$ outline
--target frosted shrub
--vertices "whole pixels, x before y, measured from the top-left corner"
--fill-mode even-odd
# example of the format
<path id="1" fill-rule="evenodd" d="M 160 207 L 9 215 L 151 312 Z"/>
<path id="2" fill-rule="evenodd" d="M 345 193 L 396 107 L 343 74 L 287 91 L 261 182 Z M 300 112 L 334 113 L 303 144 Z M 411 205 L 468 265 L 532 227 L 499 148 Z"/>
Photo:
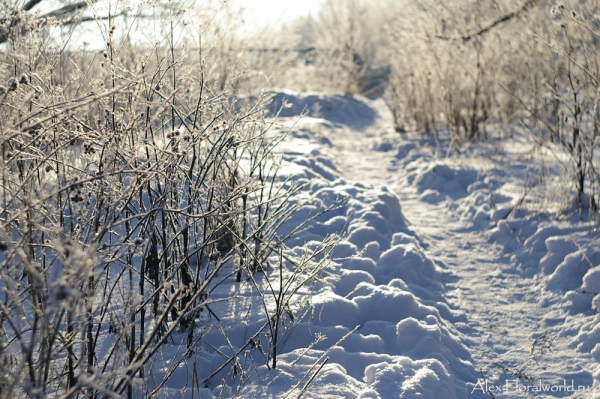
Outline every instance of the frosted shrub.
<path id="1" fill-rule="evenodd" d="M 278 259 L 288 237 L 280 237 L 277 229 L 304 205 L 289 200 L 302 186 L 280 183 L 274 149 L 283 136 L 270 133 L 271 124 L 262 118 L 266 99 L 259 95 L 239 109 L 237 99 L 243 84 L 243 73 L 202 55 L 211 53 L 199 43 L 200 55 L 184 51 L 175 39 L 183 25 L 181 9 L 167 8 L 161 16 L 162 44 L 153 48 L 137 47 L 118 33 L 117 23 L 104 25 L 105 49 L 99 54 L 64 49 L 59 38 L 50 39 L 35 32 L 13 37 L 2 56 L 0 108 L 0 397 L 54 397 L 147 396 L 159 393 L 175 370 L 204 343 L 204 336 L 218 317 L 244 317 L 237 315 L 219 315 L 211 310 L 211 292 L 216 284 L 252 279 L 255 273 L 269 274 L 269 259 Z M 266 324 L 253 335 L 272 329 L 276 346 L 277 322 L 290 307 L 290 297 L 324 265 L 326 260 L 315 266 L 310 257 L 297 263 L 299 269 L 290 279 L 289 298 L 278 302 L 272 323 L 269 307 L 265 308 Z M 174 344 L 167 370 L 154 366 L 167 344 Z M 239 369 L 239 364 L 224 360 L 222 369 Z M 266 295 L 257 285 L 255 295 Z"/>
<path id="2" fill-rule="evenodd" d="M 595 208 L 598 194 L 595 151 L 598 120 L 598 59 L 594 44 L 598 37 L 597 5 L 590 3 L 555 4 L 526 0 L 521 1 L 485 2 L 457 1 L 448 3 L 433 0 L 424 2 L 405 4 L 397 8 L 397 18 L 390 26 L 390 75 L 387 98 L 394 117 L 397 130 L 413 129 L 419 132 L 437 134 L 439 130 L 448 129 L 453 150 L 477 141 L 489 141 L 491 132 L 503 133 L 493 139 L 504 139 L 515 126 L 526 131 L 537 145 L 536 154 L 559 164 L 563 191 L 559 196 L 568 197 L 573 193 L 579 206 Z M 542 172 L 547 159 L 538 159 Z M 545 178 L 541 173 L 538 180 L 544 182 Z"/>

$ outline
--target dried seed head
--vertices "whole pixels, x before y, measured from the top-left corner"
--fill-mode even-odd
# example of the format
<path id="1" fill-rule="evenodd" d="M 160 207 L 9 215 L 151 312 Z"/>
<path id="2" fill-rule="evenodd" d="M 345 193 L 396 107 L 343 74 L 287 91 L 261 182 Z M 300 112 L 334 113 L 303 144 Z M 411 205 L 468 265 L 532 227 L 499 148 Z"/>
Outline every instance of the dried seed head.
<path id="1" fill-rule="evenodd" d="M 181 131 L 182 130 L 178 129 L 167 134 L 167 138 L 171 139 L 177 137 L 181 135 Z"/>
<path id="2" fill-rule="evenodd" d="M 72 292 L 66 285 L 62 284 L 56 288 L 55 295 L 56 300 L 60 302 L 67 300 L 68 298 L 72 296 Z"/>
<path id="3" fill-rule="evenodd" d="M 3 94 L 5 94 L 7 91 L 6 87 L 5 87 L 1 85 L 0 86 L 0 95 Z"/>
<path id="4" fill-rule="evenodd" d="M 94 149 L 92 144 L 90 143 L 84 143 L 84 154 L 93 154 L 95 153 L 95 149 Z"/>
<path id="5" fill-rule="evenodd" d="M 27 85 L 29 83 L 29 79 L 28 75 L 24 74 L 22 74 L 19 81 L 20 84 L 24 84 Z"/>
<path id="6" fill-rule="evenodd" d="M 14 78 L 11 77 L 11 78 L 7 80 L 8 92 L 17 90 L 18 86 L 18 81 Z"/>
<path id="7" fill-rule="evenodd" d="M 84 199 L 80 190 L 78 190 L 76 194 L 72 197 L 71 198 L 72 201 L 78 203 L 78 202 L 82 202 Z"/>
<path id="8" fill-rule="evenodd" d="M 559 5 L 555 5 L 551 7 L 550 11 L 553 16 L 561 16 L 561 15 L 564 10 L 564 5 L 560 4 Z"/>

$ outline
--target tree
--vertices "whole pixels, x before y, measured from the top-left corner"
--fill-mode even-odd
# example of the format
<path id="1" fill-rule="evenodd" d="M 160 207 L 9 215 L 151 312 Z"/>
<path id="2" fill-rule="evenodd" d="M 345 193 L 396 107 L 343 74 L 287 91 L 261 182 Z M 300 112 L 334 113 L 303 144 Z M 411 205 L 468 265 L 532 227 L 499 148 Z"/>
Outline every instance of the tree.
<path id="1" fill-rule="evenodd" d="M 94 20 L 92 17 L 82 17 L 81 12 L 89 7 L 91 3 L 86 1 L 74 2 L 49 11 L 41 12 L 41 10 L 47 9 L 52 7 L 46 5 L 51 2 L 45 0 L 30 0 L 21 6 L 19 3 L 10 3 L 5 5 L 5 15 L 0 21 L 0 43 L 4 43 L 12 37 L 23 35 L 30 31 L 46 25 L 51 21 L 59 21 L 63 24 L 74 24 Z"/>
<path id="2" fill-rule="evenodd" d="M 321 30 L 319 37 L 319 48 L 328 49 L 332 58 L 339 68 L 337 72 L 340 88 L 347 94 L 353 94 L 360 91 L 360 85 L 359 81 L 366 68 L 365 59 L 367 43 L 367 39 L 364 15 L 366 11 L 364 4 L 359 0 L 348 0 L 340 1 L 328 0 L 325 4 L 320 15 L 321 22 L 320 26 Z"/>

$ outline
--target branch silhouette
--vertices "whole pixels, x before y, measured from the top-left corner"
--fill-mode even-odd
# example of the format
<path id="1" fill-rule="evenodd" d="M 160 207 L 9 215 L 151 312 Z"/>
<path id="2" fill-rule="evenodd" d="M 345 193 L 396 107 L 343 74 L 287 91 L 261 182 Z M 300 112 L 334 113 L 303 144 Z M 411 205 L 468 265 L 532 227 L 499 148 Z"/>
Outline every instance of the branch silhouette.
<path id="1" fill-rule="evenodd" d="M 474 32 L 467 34 L 467 35 L 451 37 L 447 36 L 440 36 L 442 35 L 434 36 L 438 39 L 447 40 L 461 40 L 465 42 L 469 41 L 475 37 L 480 36 L 488 32 L 494 28 L 520 15 L 526 11 L 535 4 L 538 0 L 527 0 L 520 8 L 516 10 L 506 14 L 499 18 L 493 21 L 484 27 Z"/>

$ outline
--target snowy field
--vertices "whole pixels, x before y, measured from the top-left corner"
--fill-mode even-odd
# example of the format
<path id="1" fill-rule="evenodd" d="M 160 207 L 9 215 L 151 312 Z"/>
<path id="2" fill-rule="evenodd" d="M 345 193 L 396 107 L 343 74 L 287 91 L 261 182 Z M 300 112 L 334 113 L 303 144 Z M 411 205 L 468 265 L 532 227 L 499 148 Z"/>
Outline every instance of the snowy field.
<path id="1" fill-rule="evenodd" d="M 313 198 L 311 205 L 295 216 L 292 225 L 345 198 L 339 207 L 312 220 L 288 245 L 290 256 L 312 253 L 326 237 L 342 237 L 325 269 L 294 295 L 280 332 L 276 369 L 264 365 L 259 333 L 248 347 L 249 334 L 263 321 L 257 308 L 275 305 L 250 296 L 252 284 L 270 284 L 270 279 L 259 278 L 232 286 L 221 285 L 211 293 L 212 300 L 236 294 L 240 301 L 222 303 L 221 314 L 232 314 L 224 308 L 236 306 L 248 313 L 243 326 L 224 319 L 205 338 L 214 346 L 202 348 L 176 370 L 163 391 L 165 397 L 192 397 L 191 380 L 203 382 L 199 397 L 288 398 L 459 398 L 600 397 L 600 328 L 597 315 L 600 299 L 600 255 L 597 248 L 598 231 L 585 212 L 546 212 L 541 206 L 543 193 L 532 189 L 523 195 L 532 166 L 526 156 L 528 143 L 517 136 L 498 145 L 449 154 L 447 141 L 393 132 L 387 112 L 381 101 L 310 93 L 279 92 L 275 94 L 274 109 L 285 99 L 290 105 L 279 115 L 277 132 L 291 131 L 280 147 L 283 174 L 308 188 L 296 201 Z M 267 271 L 283 284 L 290 281 L 294 268 L 288 261 Z M 250 374 L 232 373 L 229 367 L 213 373 L 229 357 Z M 305 109 L 309 115 L 297 120 Z"/>

